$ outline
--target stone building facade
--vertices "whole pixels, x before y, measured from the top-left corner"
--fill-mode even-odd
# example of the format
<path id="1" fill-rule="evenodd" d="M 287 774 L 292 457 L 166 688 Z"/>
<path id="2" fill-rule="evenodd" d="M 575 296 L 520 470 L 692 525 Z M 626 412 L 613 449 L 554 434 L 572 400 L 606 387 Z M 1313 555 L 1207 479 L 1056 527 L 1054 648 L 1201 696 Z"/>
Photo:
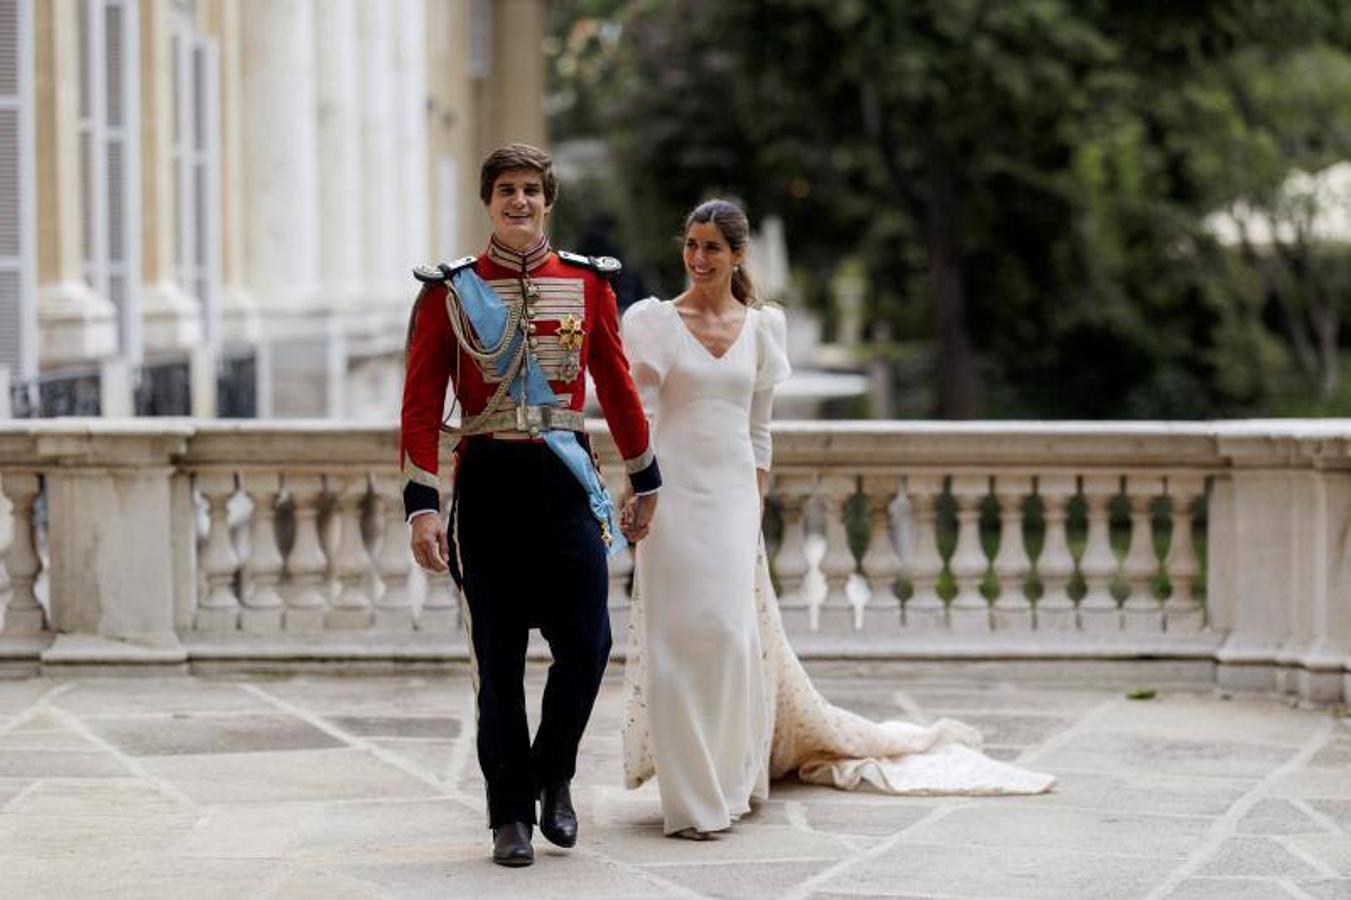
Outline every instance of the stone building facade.
<path id="1" fill-rule="evenodd" d="M 0 0 L 0 382 L 0 410 L 12 415 L 389 416 L 396 409 L 405 323 L 412 295 L 411 264 L 473 252 L 487 235 L 475 185 L 477 163 L 488 148 L 510 139 L 544 143 L 544 0 Z"/>

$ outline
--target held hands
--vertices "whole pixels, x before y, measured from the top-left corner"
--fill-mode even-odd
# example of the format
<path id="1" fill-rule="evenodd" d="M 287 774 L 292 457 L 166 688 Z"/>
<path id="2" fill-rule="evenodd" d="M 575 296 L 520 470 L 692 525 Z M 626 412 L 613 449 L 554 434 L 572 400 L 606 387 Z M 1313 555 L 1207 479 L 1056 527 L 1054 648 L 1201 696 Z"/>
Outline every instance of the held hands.
<path id="1" fill-rule="evenodd" d="M 425 570 L 441 573 L 448 572 L 449 548 L 446 528 L 439 513 L 429 512 L 418 515 L 412 519 L 410 541 L 412 553 L 417 564 Z"/>
<path id="2" fill-rule="evenodd" d="M 647 536 L 656 507 L 657 499 L 656 492 L 640 496 L 634 496 L 630 488 L 626 488 L 621 505 L 620 528 L 625 538 L 631 543 L 637 543 Z"/>

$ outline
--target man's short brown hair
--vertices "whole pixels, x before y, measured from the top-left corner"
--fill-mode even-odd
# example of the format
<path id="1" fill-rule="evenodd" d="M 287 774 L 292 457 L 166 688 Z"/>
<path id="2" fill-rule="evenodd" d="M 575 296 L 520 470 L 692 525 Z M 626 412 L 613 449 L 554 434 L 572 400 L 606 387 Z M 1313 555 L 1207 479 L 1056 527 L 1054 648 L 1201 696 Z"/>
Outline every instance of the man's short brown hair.
<path id="1" fill-rule="evenodd" d="M 543 184 L 545 204 L 552 207 L 557 195 L 557 185 L 551 156 L 544 151 L 525 143 L 512 143 L 493 151 L 483 162 L 480 174 L 480 196 L 483 203 L 489 204 L 496 179 L 504 172 L 515 169 L 530 169 L 539 173 Z"/>

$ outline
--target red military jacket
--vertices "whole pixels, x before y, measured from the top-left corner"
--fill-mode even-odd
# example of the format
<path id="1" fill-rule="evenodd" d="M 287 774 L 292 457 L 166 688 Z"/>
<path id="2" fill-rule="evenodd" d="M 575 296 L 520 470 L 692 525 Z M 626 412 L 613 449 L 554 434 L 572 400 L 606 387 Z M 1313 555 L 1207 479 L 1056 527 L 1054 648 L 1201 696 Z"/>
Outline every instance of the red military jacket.
<path id="1" fill-rule="evenodd" d="M 660 487 L 660 477 L 650 440 L 648 424 L 620 342 L 616 299 L 607 279 L 589 258 L 552 252 L 546 239 L 526 254 L 517 253 L 492 239 L 487 250 L 473 261 L 474 269 L 508 305 L 528 304 L 525 313 L 531 328 L 531 346 L 561 406 L 580 412 L 585 402 L 587 370 L 591 373 L 603 412 L 636 493 L 648 493 Z M 458 344 L 450 322 L 447 281 L 427 282 L 417 299 L 410 324 L 402 407 L 400 453 L 406 514 L 439 508 L 438 450 L 447 386 L 452 383 L 465 420 L 482 411 L 501 383 L 494 369 L 486 370 Z M 508 398 L 500 409 L 512 407 Z"/>

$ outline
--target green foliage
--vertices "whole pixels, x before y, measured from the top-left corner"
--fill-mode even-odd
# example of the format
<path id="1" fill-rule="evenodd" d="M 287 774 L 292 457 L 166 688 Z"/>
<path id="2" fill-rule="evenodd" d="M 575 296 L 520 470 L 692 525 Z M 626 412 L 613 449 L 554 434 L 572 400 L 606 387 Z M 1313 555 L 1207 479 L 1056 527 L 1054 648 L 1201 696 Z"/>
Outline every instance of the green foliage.
<path id="1" fill-rule="evenodd" d="M 1194 418 L 1261 412 L 1318 388 L 1329 411 L 1339 410 L 1339 317 L 1351 301 L 1348 253 L 1297 242 L 1270 250 L 1221 247 L 1204 225 L 1208 213 L 1242 202 L 1270 208 L 1291 169 L 1315 170 L 1351 155 L 1351 10 L 1338 0 L 1218 0 L 1198 5 L 1156 0 L 763 0 L 748 4 L 711 0 L 573 1 L 554 4 L 554 139 L 604 135 L 616 165 L 616 180 L 607 193 L 631 264 L 648 271 L 664 294 L 677 290 L 682 276 L 673 238 L 685 211 L 710 193 L 730 194 L 746 203 L 753 217 L 781 215 L 805 295 L 819 296 L 841 258 L 859 258 L 868 272 L 871 319 L 887 321 L 896 342 L 932 346 L 935 410 L 945 415 Z"/>

